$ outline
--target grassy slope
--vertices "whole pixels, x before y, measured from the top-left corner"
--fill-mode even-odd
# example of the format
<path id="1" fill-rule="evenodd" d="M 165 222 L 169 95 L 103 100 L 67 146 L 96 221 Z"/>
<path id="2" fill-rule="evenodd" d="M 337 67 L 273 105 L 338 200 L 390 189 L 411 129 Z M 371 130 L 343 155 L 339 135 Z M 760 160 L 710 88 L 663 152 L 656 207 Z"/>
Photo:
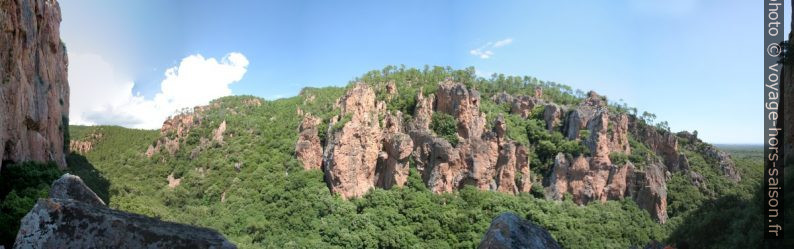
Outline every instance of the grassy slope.
<path id="1" fill-rule="evenodd" d="M 376 190 L 362 198 L 346 202 L 330 194 L 319 171 L 304 171 L 293 155 L 299 121 L 296 108 L 327 118 L 334 114 L 333 102 L 345 92 L 343 88 L 305 89 L 301 96 L 265 102 L 260 106 L 247 106 L 242 103 L 249 96 L 227 97 L 217 100 L 222 107 L 210 111 L 208 120 L 191 132 L 190 137 L 174 157 L 161 152 L 147 159 L 142 152 L 159 136 L 157 131 L 132 130 L 116 127 L 70 127 L 72 139 L 80 139 L 97 130 L 106 135 L 82 161 L 78 157 L 72 167 L 78 174 L 89 175 L 88 183 L 108 200 L 111 207 L 173 221 L 215 228 L 243 248 L 256 247 L 300 248 L 305 247 L 372 247 L 463 248 L 476 246 L 492 218 L 501 211 L 513 211 L 540 224 L 567 248 L 623 248 L 646 243 L 652 239 L 661 240 L 692 241 L 708 236 L 712 239 L 726 238 L 722 235 L 706 233 L 708 227 L 692 225 L 708 212 L 702 205 L 726 205 L 719 202 L 725 196 L 736 196 L 741 200 L 749 200 L 761 171 L 751 156 L 736 159 L 744 180 L 741 184 L 721 186 L 719 194 L 709 195 L 687 185 L 682 176 L 674 176 L 670 184 L 671 209 L 676 210 L 667 225 L 657 224 L 631 201 L 613 201 L 579 207 L 569 202 L 552 202 L 525 194 L 517 197 L 466 188 L 454 194 L 436 195 L 427 192 L 414 170 L 408 186 L 402 189 Z M 447 77 L 453 77 L 482 91 L 483 110 L 491 121 L 497 113 L 506 113 L 506 108 L 489 101 L 489 95 L 499 91 L 529 94 L 534 87 L 522 82 L 538 82 L 534 79 L 495 77 L 487 81 L 473 78 L 472 72 L 431 69 L 426 71 L 371 72 L 360 78 L 372 84 L 395 80 L 400 88 L 400 98 L 388 103 L 391 110 L 403 110 L 409 116 L 413 106 L 412 99 L 423 86 L 426 93 L 434 91 L 434 84 Z M 190 154 L 200 137 L 210 137 L 211 131 L 225 119 L 228 125 L 224 144 L 214 144 L 190 160 Z M 545 95 L 559 102 L 577 103 L 572 90 L 550 83 L 543 83 Z M 510 136 L 527 144 L 527 121 L 508 116 Z M 166 177 L 173 173 L 182 179 L 181 185 L 173 189 L 168 188 Z M 729 221 L 728 227 L 739 234 L 750 224 Z M 547 165 L 533 158 L 533 173 Z M 706 171 L 714 167 L 704 162 L 693 167 Z M 709 180 L 718 181 L 719 176 L 707 174 Z M 303 100 L 308 95 L 316 96 L 312 102 Z M 242 163 L 242 170 L 238 173 L 233 166 Z"/>

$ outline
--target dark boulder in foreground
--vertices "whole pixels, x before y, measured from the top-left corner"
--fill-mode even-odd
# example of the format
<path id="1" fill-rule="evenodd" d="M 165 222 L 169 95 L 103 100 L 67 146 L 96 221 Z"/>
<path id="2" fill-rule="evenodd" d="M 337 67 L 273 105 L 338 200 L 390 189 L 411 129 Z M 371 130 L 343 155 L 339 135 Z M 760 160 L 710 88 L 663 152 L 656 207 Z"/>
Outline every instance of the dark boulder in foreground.
<path id="1" fill-rule="evenodd" d="M 87 187 L 80 177 L 73 175 L 67 173 L 57 180 L 53 182 L 50 192 L 49 197 L 57 199 L 70 199 L 90 204 L 104 206 L 105 204 L 97 194 Z"/>
<path id="2" fill-rule="evenodd" d="M 547 248 L 556 249 L 561 247 L 551 235 L 548 231 L 530 221 L 522 219 L 513 213 L 503 213 L 494 219 L 480 244 L 477 248 L 484 249 L 509 249 L 516 248 L 536 249 Z"/>
<path id="3" fill-rule="evenodd" d="M 60 198 L 39 199 L 31 211 L 22 219 L 20 229 L 15 242 L 14 248 L 237 248 L 218 233 L 209 229 L 174 223 L 111 209 L 103 205 L 100 199 L 88 188 L 83 184 L 79 177 L 67 174 L 54 183 L 51 196 Z"/>

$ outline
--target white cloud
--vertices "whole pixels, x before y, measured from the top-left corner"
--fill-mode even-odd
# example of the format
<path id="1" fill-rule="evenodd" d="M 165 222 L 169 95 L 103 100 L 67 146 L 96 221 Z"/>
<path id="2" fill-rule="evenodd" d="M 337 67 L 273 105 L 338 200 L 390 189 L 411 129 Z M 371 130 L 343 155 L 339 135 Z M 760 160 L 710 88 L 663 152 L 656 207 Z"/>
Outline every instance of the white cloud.
<path id="1" fill-rule="evenodd" d="M 470 54 L 481 58 L 482 59 L 489 59 L 493 54 L 493 52 L 489 50 L 484 50 L 477 48 L 479 49 L 476 49 L 470 50 Z"/>
<path id="2" fill-rule="evenodd" d="M 505 46 L 511 44 L 513 40 L 512 38 L 506 38 L 506 39 L 494 42 L 493 47 L 496 48 Z"/>
<path id="3" fill-rule="evenodd" d="M 242 79 L 249 63 L 245 56 L 239 53 L 229 53 L 219 61 L 214 58 L 205 58 L 199 54 L 183 58 L 178 66 L 166 69 L 160 92 L 152 99 L 147 99 L 139 94 L 133 94 L 134 82 L 124 76 L 116 75 L 111 64 L 107 62 L 99 55 L 70 53 L 69 80 L 71 89 L 70 106 L 70 123 L 88 125 L 109 124 L 135 128 L 155 129 L 160 127 L 165 119 L 180 109 L 207 104 L 210 100 L 232 94 L 229 85 Z"/>
<path id="4" fill-rule="evenodd" d="M 487 59 L 491 58 L 494 54 L 493 50 L 497 48 L 503 47 L 509 45 L 513 42 L 513 38 L 508 38 L 493 42 L 488 42 L 481 47 L 470 50 L 469 53 L 482 59 Z"/>

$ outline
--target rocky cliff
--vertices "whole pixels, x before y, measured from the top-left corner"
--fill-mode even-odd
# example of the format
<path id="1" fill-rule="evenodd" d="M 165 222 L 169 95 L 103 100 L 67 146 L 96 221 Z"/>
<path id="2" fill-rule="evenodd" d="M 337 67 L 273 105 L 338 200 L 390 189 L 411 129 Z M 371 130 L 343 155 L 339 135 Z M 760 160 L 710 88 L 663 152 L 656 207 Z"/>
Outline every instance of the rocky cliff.
<path id="1" fill-rule="evenodd" d="M 58 2 L 50 0 L 28 0 L 10 1 L 0 2 L 0 62 L 0 136 L 0 156 L 3 162 L 40 161 L 53 161 L 62 168 L 66 167 L 65 154 L 68 149 L 69 143 L 67 138 L 69 101 L 69 88 L 67 78 L 67 59 L 66 48 L 60 39 L 59 26 L 62 19 Z"/>
<path id="2" fill-rule="evenodd" d="M 411 115 L 406 117 L 399 111 L 388 111 L 385 102 L 394 98 L 397 87 L 390 83 L 384 93 L 378 93 L 370 85 L 363 83 L 354 84 L 335 104 L 340 113 L 325 122 L 308 113 L 299 113 L 303 118 L 295 148 L 297 157 L 307 170 L 323 169 L 329 189 L 345 198 L 362 196 L 374 187 L 387 188 L 403 186 L 408 177 L 410 167 L 415 167 L 428 188 L 435 193 L 451 192 L 468 185 L 484 190 L 514 194 L 532 191 L 530 162 L 538 142 L 530 140 L 528 145 L 514 141 L 506 136 L 510 132 L 504 115 L 514 115 L 523 119 L 538 119 L 550 135 L 562 135 L 560 139 L 583 145 L 585 151 L 574 154 L 570 152 L 555 152 L 547 175 L 535 176 L 542 181 L 547 199 L 562 200 L 569 193 L 573 202 L 583 205 L 595 201 L 632 199 L 662 224 L 667 220 L 667 181 L 672 173 L 680 172 L 699 177 L 695 171 L 690 172 L 688 160 L 678 141 L 684 139 L 689 150 L 700 154 L 717 165 L 726 177 L 736 182 L 740 178 L 729 155 L 695 138 L 690 140 L 685 133 L 675 134 L 648 124 L 635 116 L 609 106 L 605 98 L 591 91 L 574 105 L 559 104 L 543 99 L 543 92 L 537 89 L 533 96 L 513 95 L 503 92 L 494 94 L 488 100 L 506 107 L 510 114 L 495 115 L 490 122 L 482 111 L 479 91 L 452 80 L 444 80 L 437 84 L 437 88 L 431 95 L 418 90 Z M 433 123 L 439 115 L 454 118 L 453 134 L 439 134 Z M 634 152 L 629 137 L 635 139 L 647 153 L 633 158 L 639 165 L 625 159 Z M 319 130 L 326 129 L 327 142 L 320 141 Z"/>
<path id="3" fill-rule="evenodd" d="M 53 183 L 49 198 L 39 200 L 28 214 L 22 219 L 20 229 L 13 248 L 237 248 L 215 231 L 191 226 L 168 222 L 115 210 L 106 207 L 103 201 L 76 176 L 67 174 Z"/>
<path id="4" fill-rule="evenodd" d="M 321 163 L 330 190 L 346 198 L 360 196 L 374 187 L 387 188 L 404 186 L 409 172 L 409 156 L 411 156 L 425 183 L 434 192 L 438 193 L 455 191 L 466 183 L 485 190 L 493 190 L 508 193 L 529 192 L 531 185 L 527 148 L 506 138 L 504 119 L 496 119 L 492 130 L 486 129 L 486 115 L 479 110 L 479 93 L 475 90 L 466 88 L 463 84 L 446 81 L 440 84 L 436 93 L 425 97 L 421 92 L 417 97 L 415 115 L 409 124 L 403 126 L 403 113 L 387 111 L 384 102 L 376 100 L 375 90 L 365 84 L 357 84 L 336 102 L 342 113 L 333 118 L 327 127 L 328 141 L 325 145 L 320 145 L 316 127 L 320 122 L 310 114 L 306 114 L 300 127 L 300 136 L 296 146 L 296 155 L 306 169 L 316 169 Z M 441 138 L 430 129 L 433 113 L 444 113 L 452 116 L 457 120 L 456 133 L 459 142 L 455 145 Z"/>

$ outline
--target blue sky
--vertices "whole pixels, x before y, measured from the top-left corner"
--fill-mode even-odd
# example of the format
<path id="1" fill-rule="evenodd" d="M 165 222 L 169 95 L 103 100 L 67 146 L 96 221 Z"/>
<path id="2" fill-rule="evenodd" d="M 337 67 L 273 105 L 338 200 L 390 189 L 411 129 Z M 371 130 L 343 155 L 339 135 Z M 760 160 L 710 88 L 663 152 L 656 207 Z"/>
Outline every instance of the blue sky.
<path id="1" fill-rule="evenodd" d="M 61 5 L 63 18 L 61 32 L 70 54 L 70 83 L 72 87 L 71 121 L 82 124 L 117 124 L 130 127 L 155 128 L 174 108 L 209 100 L 176 96 L 173 89 L 211 88 L 213 93 L 254 95 L 270 99 L 293 96 L 305 86 L 342 85 L 367 71 L 388 65 L 474 67 L 483 75 L 498 73 L 533 76 L 608 95 L 611 100 L 622 99 L 630 105 L 657 114 L 659 120 L 667 120 L 673 130 L 698 130 L 704 140 L 716 143 L 761 143 L 762 6 L 752 1 L 683 0 L 571 1 L 378 1 L 129 1 L 62 0 Z M 142 117 L 148 108 L 166 109 L 154 116 Z M 209 80 L 196 84 L 190 79 Z M 169 76 L 165 74 L 170 68 L 175 72 Z"/>

